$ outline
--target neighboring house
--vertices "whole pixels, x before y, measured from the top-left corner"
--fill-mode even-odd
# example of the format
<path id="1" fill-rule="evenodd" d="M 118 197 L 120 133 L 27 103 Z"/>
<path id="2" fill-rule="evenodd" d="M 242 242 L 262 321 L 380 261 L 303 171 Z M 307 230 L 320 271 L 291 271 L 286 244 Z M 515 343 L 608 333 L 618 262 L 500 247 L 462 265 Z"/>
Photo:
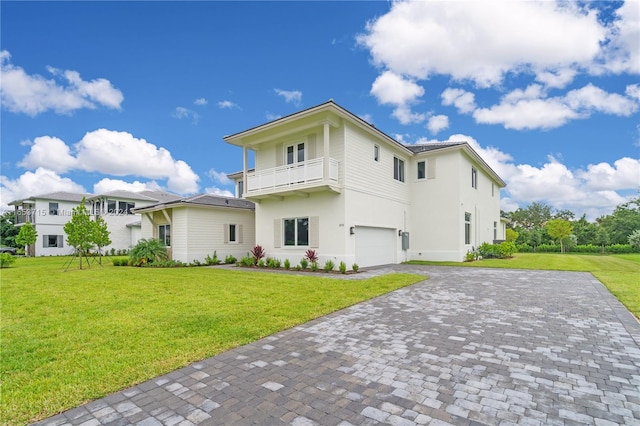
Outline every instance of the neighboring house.
<path id="1" fill-rule="evenodd" d="M 195 260 L 203 262 L 207 256 L 213 256 L 215 251 L 220 260 L 224 260 L 227 256 L 232 255 L 238 259 L 248 254 L 255 244 L 255 228 L 254 203 L 242 199 L 221 197 L 208 194 L 202 194 L 134 209 L 142 216 L 142 238 L 158 238 L 167 246 L 169 256 L 174 260 L 189 263 Z"/>
<path id="2" fill-rule="evenodd" d="M 67 246 L 65 233 L 62 227 L 71 219 L 73 209 L 79 205 L 83 197 L 88 197 L 88 194 L 63 192 L 53 192 L 10 202 L 9 205 L 14 206 L 16 226 L 21 226 L 28 222 L 33 224 L 38 235 L 36 243 L 29 248 L 31 256 L 67 255 L 72 253 L 73 249 Z"/>
<path id="3" fill-rule="evenodd" d="M 107 250 L 112 248 L 119 250 L 132 248 L 141 237 L 141 216 L 132 212 L 132 208 L 156 204 L 160 202 L 179 199 L 179 196 L 161 191 L 143 191 L 139 192 L 121 191 L 114 191 L 103 194 L 95 195 L 78 193 L 58 192 L 34 196 L 25 199 L 13 201 L 8 204 L 14 206 L 16 226 L 20 226 L 27 222 L 31 222 L 35 227 L 38 237 L 36 244 L 30 248 L 30 255 L 36 256 L 59 255 L 67 255 L 73 253 L 73 249 L 67 245 L 67 237 L 63 226 L 71 219 L 73 209 L 79 205 L 83 197 L 86 199 L 87 208 L 94 218 L 96 214 L 101 214 L 107 224 L 112 244 L 102 249 Z"/>
<path id="4" fill-rule="evenodd" d="M 337 263 L 344 260 L 349 267 L 356 262 L 360 267 L 396 263 L 413 259 L 462 261 L 467 253 L 482 243 L 504 239 L 504 227 L 500 217 L 500 190 L 506 184 L 466 142 L 405 145 L 400 143 L 331 100 L 322 104 L 238 133 L 224 137 L 224 141 L 243 148 L 243 171 L 228 176 L 235 180 L 238 195 L 255 202 L 255 242 L 266 249 L 267 255 L 297 263 L 308 248 L 317 250 L 321 263 L 330 259 Z M 255 167 L 251 170 L 248 164 L 249 150 L 255 153 Z"/>
<path id="5" fill-rule="evenodd" d="M 90 204 L 90 211 L 93 217 L 102 216 L 110 232 L 111 245 L 103 248 L 104 252 L 111 249 L 127 249 L 135 246 L 141 238 L 141 214 L 132 212 L 134 208 L 152 205 L 162 202 L 177 200 L 179 196 L 162 191 L 146 191 L 134 192 L 122 190 L 117 190 L 88 197 L 87 200 Z"/>

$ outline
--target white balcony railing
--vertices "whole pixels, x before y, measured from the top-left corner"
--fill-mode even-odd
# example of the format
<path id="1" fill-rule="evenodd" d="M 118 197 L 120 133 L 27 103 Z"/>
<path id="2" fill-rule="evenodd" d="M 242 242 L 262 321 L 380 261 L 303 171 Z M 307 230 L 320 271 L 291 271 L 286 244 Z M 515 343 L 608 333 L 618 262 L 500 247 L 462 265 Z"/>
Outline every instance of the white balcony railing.
<path id="1" fill-rule="evenodd" d="M 324 176 L 324 157 L 310 160 L 293 164 L 253 172 L 247 174 L 247 193 L 250 194 L 257 191 L 285 189 L 289 187 L 302 186 L 314 183 L 322 184 L 325 181 Z M 338 160 L 329 158 L 329 174 L 328 179 L 330 183 L 334 184 L 338 182 L 339 166 Z"/>

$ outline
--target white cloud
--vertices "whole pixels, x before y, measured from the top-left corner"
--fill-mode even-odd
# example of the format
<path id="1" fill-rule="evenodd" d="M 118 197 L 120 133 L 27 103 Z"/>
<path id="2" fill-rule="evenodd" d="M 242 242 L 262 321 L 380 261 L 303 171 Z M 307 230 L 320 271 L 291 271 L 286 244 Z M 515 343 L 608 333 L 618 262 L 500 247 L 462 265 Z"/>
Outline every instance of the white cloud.
<path id="1" fill-rule="evenodd" d="M 219 108 L 224 109 L 239 109 L 239 106 L 233 102 L 228 100 L 222 100 L 224 101 L 219 101 L 217 104 Z"/>
<path id="2" fill-rule="evenodd" d="M 208 104 L 208 100 L 205 98 L 199 98 L 194 101 L 194 104 L 199 106 L 203 106 Z"/>
<path id="3" fill-rule="evenodd" d="M 199 115 L 198 113 L 194 111 L 181 106 L 177 106 L 179 107 L 176 107 L 172 114 L 172 117 L 179 119 L 191 119 L 193 123 L 193 124 L 197 124 L 199 119 Z"/>
<path id="4" fill-rule="evenodd" d="M 449 128 L 449 118 L 444 115 L 438 115 L 434 116 L 430 116 L 428 120 L 427 127 L 432 134 L 436 134 L 445 129 Z"/>
<path id="5" fill-rule="evenodd" d="M 128 182 L 117 179 L 104 178 L 93 185 L 93 191 L 95 194 L 99 194 L 117 190 L 123 190 L 137 192 L 147 190 L 160 190 L 164 189 L 155 181 L 143 182 L 138 181 Z"/>
<path id="6" fill-rule="evenodd" d="M 585 188 L 598 191 L 607 190 L 611 190 L 615 191 L 621 189 L 640 188 L 640 160 L 626 157 L 614 162 L 613 166 L 604 162 L 593 165 L 588 165 L 587 170 L 582 170 L 576 173 L 585 183 Z"/>
<path id="7" fill-rule="evenodd" d="M 358 36 L 358 42 L 370 50 L 374 63 L 398 74 L 420 79 L 426 79 L 433 75 L 448 75 L 457 80 L 471 80 L 481 87 L 499 85 L 508 72 L 542 73 L 559 68 L 564 69 L 592 63 L 600 52 L 601 45 L 608 32 L 598 21 L 596 12 L 585 8 L 552 2 L 494 1 L 470 2 L 418 1 L 402 1 L 393 3 L 388 13 L 368 23 L 365 33 Z M 543 21 L 544 31 L 539 27 Z"/>
<path id="8" fill-rule="evenodd" d="M 72 156 L 69 146 L 65 142 L 58 138 L 47 136 L 44 136 L 35 138 L 29 152 L 18 165 L 28 169 L 35 169 L 39 167 L 44 167 L 58 173 L 64 173 L 76 166 L 76 159 Z"/>
<path id="9" fill-rule="evenodd" d="M 403 124 L 418 123 L 422 122 L 427 118 L 427 114 L 416 113 L 412 112 L 410 105 L 415 103 L 420 96 L 424 95 L 424 89 L 416 83 L 390 71 L 386 71 L 376 78 L 372 85 L 370 93 L 375 96 L 380 104 L 392 105 L 396 107 L 392 114 L 397 119 Z"/>
<path id="10" fill-rule="evenodd" d="M 44 194 L 57 191 L 81 193 L 86 192 L 84 188 L 70 179 L 62 177 L 55 172 L 42 167 L 38 167 L 35 171 L 28 171 L 15 179 L 11 179 L 5 176 L 0 176 L 0 209 L 7 209 L 9 202 L 35 195 Z"/>
<path id="11" fill-rule="evenodd" d="M 33 116 L 51 109 L 57 113 L 68 114 L 78 109 L 85 108 L 95 109 L 99 106 L 115 109 L 120 109 L 124 98 L 121 91 L 115 88 L 108 80 L 101 78 L 89 81 L 83 80 L 78 72 L 69 70 L 63 71 L 47 66 L 48 71 L 55 77 L 66 81 L 67 85 L 61 85 L 54 79 L 47 79 L 39 74 L 31 75 L 27 74 L 23 68 L 11 64 L 11 54 L 6 50 L 0 52 L 0 78 L 2 82 L 0 95 L 2 106 L 8 110 L 17 113 L 23 113 Z"/>
<path id="12" fill-rule="evenodd" d="M 213 169 L 211 169 L 207 172 L 207 176 L 223 185 L 228 185 L 232 183 L 232 181 L 228 178 L 226 173 L 222 172 L 219 172 Z"/>
<path id="13" fill-rule="evenodd" d="M 468 113 L 473 111 L 476 107 L 475 100 L 475 95 L 472 93 L 462 89 L 448 88 L 442 92 L 441 96 L 443 105 L 453 105 L 457 108 L 460 113 Z"/>
<path id="14" fill-rule="evenodd" d="M 164 148 L 159 148 L 143 139 L 135 138 L 131 133 L 99 129 L 94 131 L 86 133 L 82 139 L 71 148 L 60 139 L 47 136 L 36 138 L 29 153 L 25 156 L 20 165 L 31 168 L 43 167 L 48 168 L 54 167 L 59 172 L 78 170 L 101 173 L 116 176 L 139 176 L 151 179 L 166 179 L 168 190 L 179 193 L 193 193 L 198 191 L 198 177 L 184 161 L 174 159 L 169 151 Z M 51 166 L 57 160 L 59 164 Z"/>
<path id="15" fill-rule="evenodd" d="M 602 66 L 606 71 L 617 73 L 629 72 L 635 74 L 640 73 L 640 3 L 636 0 L 627 0 L 622 5 L 615 13 L 618 18 L 614 23 L 610 35 L 610 42 L 603 53 L 604 63 Z M 598 65 L 593 66 L 598 72 Z"/>
<path id="16" fill-rule="evenodd" d="M 590 83 L 582 88 L 569 91 L 564 96 L 548 97 L 542 85 L 531 85 L 524 90 L 517 89 L 509 93 L 502 98 L 500 103 L 489 108 L 478 108 L 472 113 L 476 122 L 484 124 L 501 124 L 506 128 L 519 130 L 528 129 L 550 129 L 562 126 L 572 120 L 589 118 L 594 112 L 623 116 L 628 116 L 638 111 L 639 103 L 634 98 L 634 86 L 628 86 L 627 91 L 629 97 L 607 92 L 595 86 Z"/>
<path id="17" fill-rule="evenodd" d="M 181 193 L 192 193 L 198 190 L 198 177 L 184 161 L 173 159 L 170 152 L 164 148 L 159 148 L 143 139 L 139 139 L 127 132 L 121 132 L 104 129 L 99 129 L 88 133 L 74 147 L 77 152 L 77 159 L 79 167 L 87 171 L 94 171 L 117 176 L 135 175 L 153 179 L 167 179 L 167 186 L 170 191 Z M 112 153 L 118 153 L 117 157 Z"/>
<path id="18" fill-rule="evenodd" d="M 292 103 L 297 106 L 301 105 L 302 96 L 302 92 L 297 90 L 291 91 L 283 90 L 275 88 L 274 90 L 277 95 L 284 97 L 286 103 Z"/>
<path id="19" fill-rule="evenodd" d="M 207 194 L 210 194 L 218 196 L 226 197 L 230 198 L 236 196 L 231 191 L 222 189 L 215 187 L 209 187 L 204 189 Z"/>

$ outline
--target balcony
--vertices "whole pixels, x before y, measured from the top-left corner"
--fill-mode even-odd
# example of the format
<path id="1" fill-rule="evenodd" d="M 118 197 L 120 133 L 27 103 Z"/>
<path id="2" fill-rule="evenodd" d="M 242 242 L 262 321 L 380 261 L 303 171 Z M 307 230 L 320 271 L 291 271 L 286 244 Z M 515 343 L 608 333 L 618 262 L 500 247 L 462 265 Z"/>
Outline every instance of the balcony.
<path id="1" fill-rule="evenodd" d="M 339 161 L 329 158 L 328 176 L 324 176 L 324 158 L 318 158 L 302 162 L 253 172 L 247 174 L 247 184 L 245 197 L 257 199 L 271 197 L 278 198 L 287 195 L 294 195 L 307 196 L 311 192 L 327 190 L 335 192 L 341 192 L 338 182 L 339 170 Z"/>

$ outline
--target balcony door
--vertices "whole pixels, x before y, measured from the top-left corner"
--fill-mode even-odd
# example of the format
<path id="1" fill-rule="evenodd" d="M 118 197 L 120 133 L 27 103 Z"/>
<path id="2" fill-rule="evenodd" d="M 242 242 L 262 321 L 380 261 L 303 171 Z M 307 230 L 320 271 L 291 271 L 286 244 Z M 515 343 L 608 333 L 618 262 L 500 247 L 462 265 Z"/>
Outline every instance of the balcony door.
<path id="1" fill-rule="evenodd" d="M 287 146 L 285 152 L 285 162 L 288 167 L 289 175 L 289 182 L 295 183 L 304 182 L 305 180 L 305 171 L 304 167 L 305 155 L 305 143 L 299 143 Z"/>

